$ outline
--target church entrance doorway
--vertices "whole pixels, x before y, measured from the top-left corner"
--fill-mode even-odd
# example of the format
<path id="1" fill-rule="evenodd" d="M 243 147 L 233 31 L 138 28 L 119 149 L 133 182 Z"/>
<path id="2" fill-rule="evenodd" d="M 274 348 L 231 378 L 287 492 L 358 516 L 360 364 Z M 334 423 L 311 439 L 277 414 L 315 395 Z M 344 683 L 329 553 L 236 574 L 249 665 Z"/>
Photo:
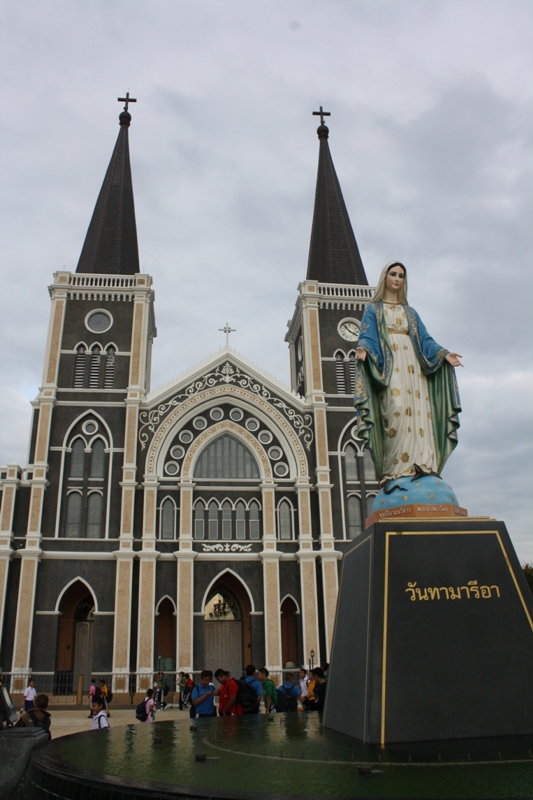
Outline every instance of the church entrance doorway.
<path id="1" fill-rule="evenodd" d="M 220 667 L 230 672 L 234 677 L 240 677 L 245 667 L 250 660 L 250 614 L 251 608 L 249 598 L 242 584 L 232 576 L 227 574 L 213 586 L 205 606 L 204 621 L 204 668 L 214 670 Z"/>
<path id="2" fill-rule="evenodd" d="M 59 608 L 58 634 L 54 694 L 74 694 L 77 690 L 78 676 L 83 675 L 83 692 L 87 693 L 90 684 L 92 665 L 93 633 L 93 626 L 95 602 L 91 592 L 83 582 L 78 580 L 70 586 L 63 596 Z"/>
<path id="3" fill-rule="evenodd" d="M 167 597 L 160 602 L 156 615 L 156 661 L 155 665 L 156 670 L 165 673 L 174 671 L 174 661 L 176 650 L 176 620 L 175 607 L 170 599 Z"/>
<path id="4" fill-rule="evenodd" d="M 294 667 L 299 663 L 298 654 L 297 619 L 297 608 L 294 602 L 291 598 L 287 597 L 283 602 L 281 606 L 281 629 L 282 651 L 282 663 L 285 668 L 290 668 Z"/>

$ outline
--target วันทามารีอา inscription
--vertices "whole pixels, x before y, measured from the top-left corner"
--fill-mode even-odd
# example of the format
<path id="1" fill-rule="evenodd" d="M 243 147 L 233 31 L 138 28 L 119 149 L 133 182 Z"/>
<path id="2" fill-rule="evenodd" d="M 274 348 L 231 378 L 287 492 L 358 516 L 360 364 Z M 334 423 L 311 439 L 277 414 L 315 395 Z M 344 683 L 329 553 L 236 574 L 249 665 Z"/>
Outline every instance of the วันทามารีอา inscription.
<path id="1" fill-rule="evenodd" d="M 501 598 L 500 588 L 496 585 L 486 586 L 479 586 L 477 580 L 468 581 L 467 586 L 455 587 L 431 587 L 421 588 L 417 586 L 417 582 L 408 582 L 405 592 L 411 592 L 410 601 L 425 600 L 439 600 L 443 599 L 448 600 L 472 599 L 477 600 L 482 599 Z"/>

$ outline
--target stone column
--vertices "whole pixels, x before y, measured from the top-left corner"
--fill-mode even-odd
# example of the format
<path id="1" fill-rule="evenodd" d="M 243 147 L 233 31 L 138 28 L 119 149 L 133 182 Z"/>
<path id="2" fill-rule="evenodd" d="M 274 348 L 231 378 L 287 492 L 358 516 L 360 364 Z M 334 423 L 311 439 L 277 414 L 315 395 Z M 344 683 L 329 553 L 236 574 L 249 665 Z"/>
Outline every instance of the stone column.
<path id="1" fill-rule="evenodd" d="M 119 549 L 115 554 L 117 561 L 115 618 L 113 660 L 114 690 L 118 692 L 128 692 L 128 679 L 130 663 L 131 603 L 133 560 L 133 534 L 135 495 L 137 484 L 137 441 L 139 406 L 145 396 L 150 307 L 153 300 L 150 275 L 138 274 L 135 282 L 129 377 L 126 404 L 126 413 L 122 489 L 121 517 L 119 539 Z"/>
<path id="2" fill-rule="evenodd" d="M 297 554 L 300 566 L 301 604 L 303 648 L 304 662 L 308 661 L 311 649 L 315 654 L 315 663 L 319 663 L 320 657 L 317 599 L 316 571 L 315 562 L 316 556 L 313 550 L 309 482 L 305 479 L 297 482 L 299 527 L 299 550 Z"/>
<path id="3" fill-rule="evenodd" d="M 155 600 L 156 572 L 156 562 L 159 554 L 156 550 L 156 524 L 158 483 L 156 476 L 146 476 L 144 487 L 143 546 L 140 554 L 138 614 L 137 690 L 142 691 L 151 687 L 154 667 Z"/>
<path id="4" fill-rule="evenodd" d="M 263 564 L 264 620 L 265 648 L 265 660 L 268 668 L 276 672 L 282 668 L 279 571 L 279 559 L 281 554 L 277 550 L 275 506 L 275 489 L 272 480 L 267 480 L 262 485 L 263 525 L 263 549 L 261 556 Z"/>
<path id="5" fill-rule="evenodd" d="M 16 493 L 20 483 L 20 468 L 16 465 L 8 465 L 6 478 L 3 483 L 2 502 L 0 512 L 0 645 L 2 640 L 3 625 L 4 621 L 8 579 L 10 562 L 13 556 L 13 518 L 15 506 Z"/>
<path id="6" fill-rule="evenodd" d="M 194 606 L 193 601 L 194 579 L 194 561 L 196 554 L 193 550 L 193 501 L 194 483 L 189 477 L 181 478 L 180 497 L 180 519 L 179 550 L 175 554 L 177 561 L 177 641 L 176 669 L 188 672 L 193 671 L 194 655 L 193 643 L 194 639 Z"/>

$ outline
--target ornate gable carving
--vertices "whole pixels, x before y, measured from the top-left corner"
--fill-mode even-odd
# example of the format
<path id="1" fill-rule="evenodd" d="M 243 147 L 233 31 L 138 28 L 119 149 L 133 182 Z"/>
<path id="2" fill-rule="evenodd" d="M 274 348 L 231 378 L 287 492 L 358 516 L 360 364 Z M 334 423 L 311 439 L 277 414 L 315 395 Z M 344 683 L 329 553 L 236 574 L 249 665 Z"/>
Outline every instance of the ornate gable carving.
<path id="1" fill-rule="evenodd" d="M 306 449 L 310 450 L 314 439 L 312 414 L 303 413 L 280 397 L 272 393 L 268 387 L 260 381 L 246 373 L 239 367 L 228 360 L 194 381 L 175 395 L 152 409 L 140 411 L 138 440 L 143 451 L 155 437 L 161 439 L 170 414 L 174 419 L 176 414 L 171 412 L 184 411 L 197 401 L 219 397 L 227 391 L 234 395 L 252 399 L 268 413 L 270 409 L 283 418 L 285 423 L 285 429 L 289 428 Z"/>

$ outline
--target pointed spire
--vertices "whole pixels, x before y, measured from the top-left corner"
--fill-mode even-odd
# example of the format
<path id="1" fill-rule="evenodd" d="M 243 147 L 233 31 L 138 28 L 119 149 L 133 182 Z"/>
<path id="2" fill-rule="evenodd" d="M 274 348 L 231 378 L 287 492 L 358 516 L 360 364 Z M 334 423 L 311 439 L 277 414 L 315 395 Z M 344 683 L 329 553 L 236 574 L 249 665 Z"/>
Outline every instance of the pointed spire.
<path id="1" fill-rule="evenodd" d="M 134 203 L 128 140 L 128 130 L 131 120 L 131 116 L 126 107 L 119 117 L 120 129 L 116 143 L 95 207 L 85 240 L 76 271 L 80 273 L 111 274 L 131 275 L 140 272 Z M 128 97 L 126 103 L 134 101 Z"/>
<path id="2" fill-rule="evenodd" d="M 321 124 L 317 130 L 320 146 L 314 210 L 307 275 L 307 279 L 327 283 L 368 285 L 368 282 L 331 156 L 328 143 L 329 128 L 323 122 L 324 115 L 330 115 L 321 108 L 320 112 L 313 112 L 321 115 Z"/>

